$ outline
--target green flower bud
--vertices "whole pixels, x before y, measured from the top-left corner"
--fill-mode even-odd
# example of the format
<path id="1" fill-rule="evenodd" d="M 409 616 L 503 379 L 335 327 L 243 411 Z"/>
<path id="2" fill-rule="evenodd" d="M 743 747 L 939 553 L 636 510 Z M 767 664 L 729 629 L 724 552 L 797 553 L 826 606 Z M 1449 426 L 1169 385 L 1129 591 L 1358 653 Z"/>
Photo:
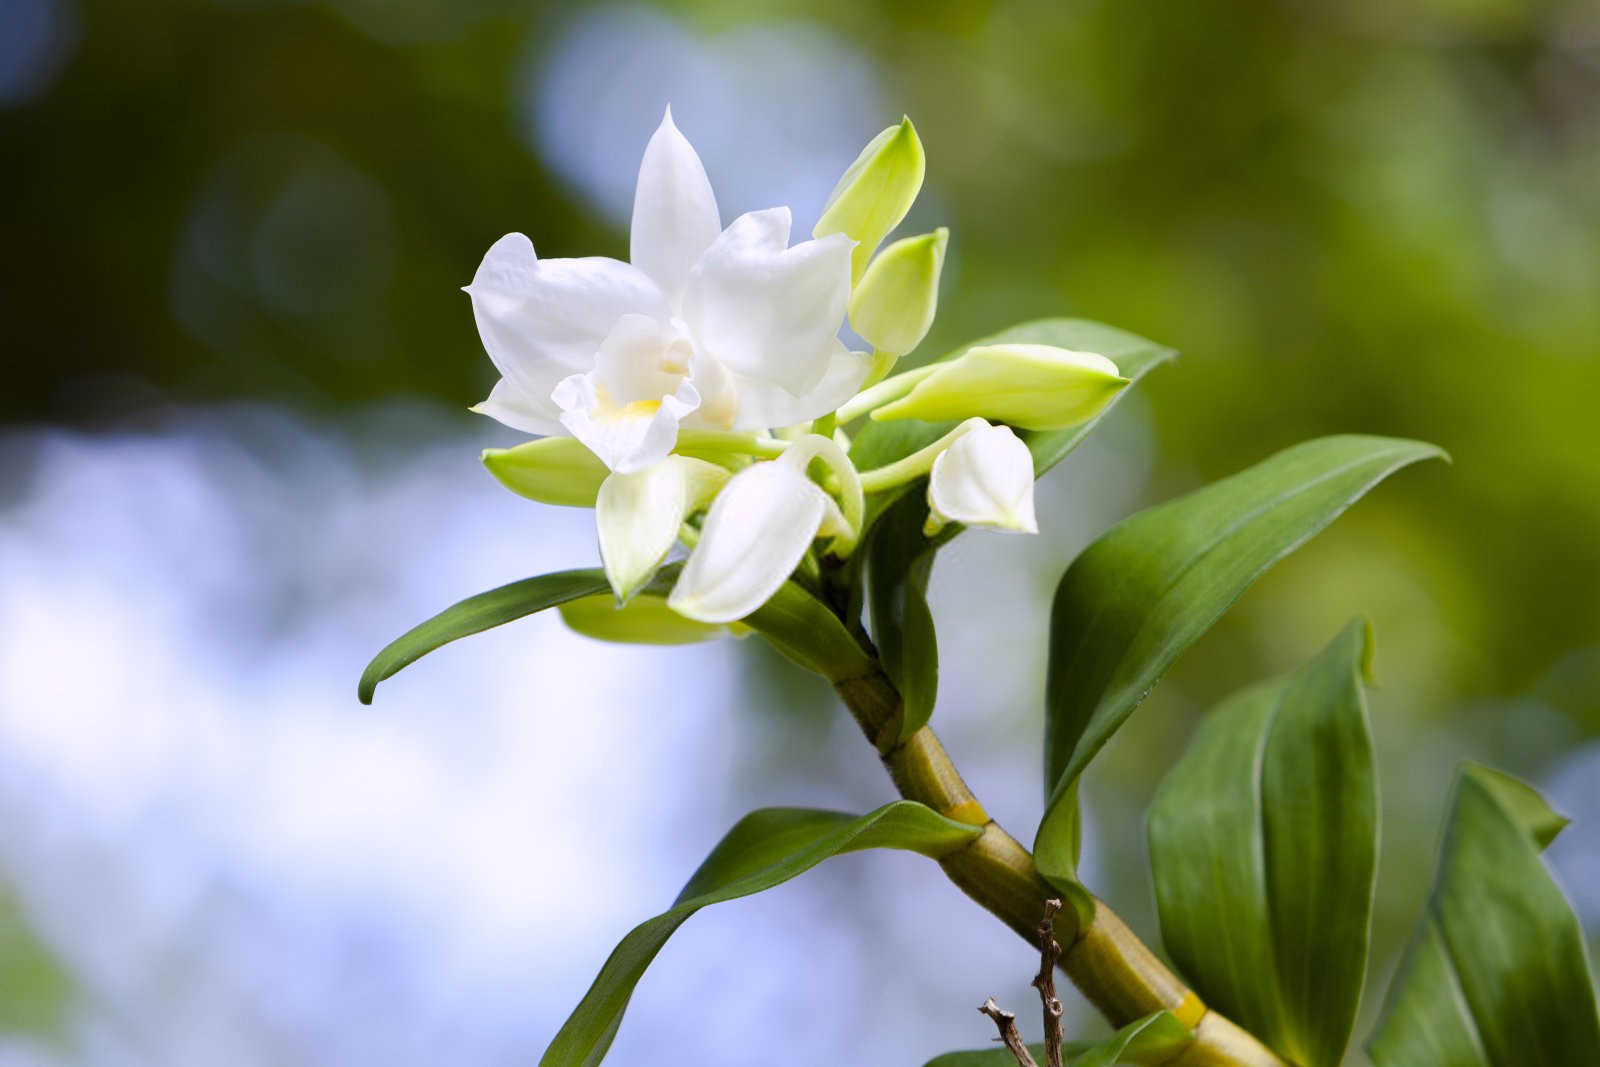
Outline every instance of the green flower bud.
<path id="1" fill-rule="evenodd" d="M 919 191 L 924 177 L 925 159 L 922 145 L 908 117 L 898 125 L 885 129 L 868 144 L 839 180 L 812 234 L 817 238 L 840 232 L 857 241 L 852 258 L 852 278 L 859 281 L 875 249 L 905 216 Z"/>
<path id="2" fill-rule="evenodd" d="M 571 437 L 553 436 L 535 440 L 507 449 L 486 449 L 482 454 L 482 461 L 491 474 L 510 490 L 533 500 L 555 505 L 593 507 L 600 487 L 611 471 L 583 442 Z"/>
<path id="3" fill-rule="evenodd" d="M 882 354 L 897 357 L 909 353 L 922 341 L 933 322 L 937 306 L 938 288 L 949 233 L 943 226 L 932 233 L 896 241 L 871 262 L 852 295 L 849 310 L 851 327 Z"/>
<path id="4" fill-rule="evenodd" d="M 872 420 L 915 419 L 941 421 L 978 417 L 1030 430 L 1058 430 L 1078 425 L 1098 415 L 1128 382 L 1110 360 L 1100 355 L 1035 344 L 1005 344 L 974 347 L 953 361 L 939 365 L 902 398 L 871 412 Z"/>

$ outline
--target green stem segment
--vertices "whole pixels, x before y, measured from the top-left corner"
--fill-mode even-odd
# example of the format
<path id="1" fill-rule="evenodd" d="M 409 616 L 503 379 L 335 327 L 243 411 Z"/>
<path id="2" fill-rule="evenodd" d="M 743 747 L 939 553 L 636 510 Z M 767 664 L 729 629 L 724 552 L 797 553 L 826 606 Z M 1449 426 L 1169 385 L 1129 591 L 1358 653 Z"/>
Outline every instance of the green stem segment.
<path id="1" fill-rule="evenodd" d="M 939 862 L 951 881 L 1030 943 L 1034 943 L 1045 902 L 1061 895 L 1037 873 L 1030 852 L 990 817 L 965 784 L 936 735 L 926 725 L 897 746 L 884 736 L 895 727 L 900 709 L 900 695 L 874 658 L 867 674 L 835 683 L 835 688 L 881 757 L 899 793 L 953 819 L 982 827 L 982 833 L 967 846 Z M 1113 1026 L 1120 1027 L 1154 1011 L 1167 1010 L 1196 1032 L 1196 1040 L 1167 1063 L 1182 1067 L 1288 1067 L 1248 1032 L 1206 1006 L 1145 946 L 1105 903 L 1094 897 L 1094 918 L 1083 927 L 1074 908 L 1062 908 L 1055 920 L 1056 940 L 1065 947 L 1060 966 Z"/>
<path id="2" fill-rule="evenodd" d="M 900 398 L 910 392 L 915 385 L 930 375 L 942 365 L 937 362 L 900 373 L 863 389 L 836 412 L 838 425 L 845 425 L 877 408 Z M 880 357 L 875 356 L 874 373 L 879 373 L 878 368 L 886 368 L 885 364 L 878 361 Z"/>
<path id="3" fill-rule="evenodd" d="M 973 418 L 964 421 L 934 442 L 890 464 L 860 473 L 860 482 L 864 492 L 878 492 L 904 484 L 929 473 L 937 457 L 964 435 L 974 429 L 987 425 L 982 418 Z"/>

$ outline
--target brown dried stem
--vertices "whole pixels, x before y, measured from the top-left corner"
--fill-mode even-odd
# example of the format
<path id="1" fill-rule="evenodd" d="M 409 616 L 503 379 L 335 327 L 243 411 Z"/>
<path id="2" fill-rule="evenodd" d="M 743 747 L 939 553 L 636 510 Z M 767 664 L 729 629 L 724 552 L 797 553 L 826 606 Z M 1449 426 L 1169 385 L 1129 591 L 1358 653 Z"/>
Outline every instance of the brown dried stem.
<path id="1" fill-rule="evenodd" d="M 978 1010 L 993 1019 L 999 1031 L 1000 1039 L 1016 1060 L 1020 1067 L 1038 1067 L 1022 1039 L 1015 1023 L 1015 1014 L 1000 1008 L 993 998 L 989 997 Z"/>
<path id="2" fill-rule="evenodd" d="M 1031 984 L 1038 990 L 1042 1002 L 1047 1063 L 1047 1067 L 1063 1067 L 1061 1047 L 1063 1040 L 1062 1026 L 1063 1006 L 1056 993 L 1054 975 L 1061 952 L 1061 947 L 1054 937 L 1054 918 L 1063 905 L 1059 898 L 1045 901 L 1043 916 L 1038 928 L 1041 957 L 1041 968 Z"/>

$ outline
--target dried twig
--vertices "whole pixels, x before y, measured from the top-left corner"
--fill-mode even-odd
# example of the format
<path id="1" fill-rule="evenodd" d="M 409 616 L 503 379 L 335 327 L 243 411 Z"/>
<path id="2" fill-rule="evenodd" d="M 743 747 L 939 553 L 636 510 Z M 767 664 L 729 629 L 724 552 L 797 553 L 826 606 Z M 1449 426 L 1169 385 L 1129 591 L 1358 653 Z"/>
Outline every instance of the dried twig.
<path id="1" fill-rule="evenodd" d="M 1047 1063 L 1047 1067 L 1063 1067 L 1061 1047 L 1063 1039 L 1062 1026 L 1063 1006 L 1056 993 L 1053 975 L 1062 949 L 1054 938 L 1053 919 L 1062 907 L 1061 899 L 1052 899 L 1045 902 L 1043 917 L 1037 929 L 1041 953 L 1040 971 L 1031 984 L 1038 990 L 1042 1002 Z"/>
<path id="2" fill-rule="evenodd" d="M 1016 1026 L 1014 1013 L 1001 1009 L 992 997 L 989 997 L 978 1010 L 992 1019 L 998 1028 L 1001 1040 L 1012 1054 L 1020 1067 L 1039 1067 L 1024 1043 Z"/>

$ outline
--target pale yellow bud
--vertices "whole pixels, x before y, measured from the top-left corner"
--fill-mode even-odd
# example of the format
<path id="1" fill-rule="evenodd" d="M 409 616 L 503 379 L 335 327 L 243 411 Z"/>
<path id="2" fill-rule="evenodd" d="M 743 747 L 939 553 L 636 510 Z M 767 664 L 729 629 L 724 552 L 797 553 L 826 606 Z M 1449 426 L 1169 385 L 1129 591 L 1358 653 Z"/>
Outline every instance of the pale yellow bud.
<path id="1" fill-rule="evenodd" d="M 935 319 L 939 283 L 949 232 L 941 227 L 932 233 L 898 240 L 873 259 L 854 291 L 849 308 L 851 327 L 882 354 L 897 357 L 910 353 L 922 341 Z"/>
<path id="2" fill-rule="evenodd" d="M 934 422 L 978 417 L 1031 430 L 1057 430 L 1079 425 L 1098 415 L 1128 382 L 1108 358 L 1095 354 L 1036 344 L 1006 344 L 972 348 L 955 360 L 942 364 L 915 385 L 908 395 L 871 412 L 873 420 L 918 419 Z"/>
<path id="3" fill-rule="evenodd" d="M 908 117 L 898 125 L 885 129 L 868 144 L 839 180 L 812 234 L 816 238 L 840 232 L 858 242 L 852 257 L 852 278 L 859 281 L 875 249 L 907 214 L 921 187 L 925 166 L 924 150 Z"/>

